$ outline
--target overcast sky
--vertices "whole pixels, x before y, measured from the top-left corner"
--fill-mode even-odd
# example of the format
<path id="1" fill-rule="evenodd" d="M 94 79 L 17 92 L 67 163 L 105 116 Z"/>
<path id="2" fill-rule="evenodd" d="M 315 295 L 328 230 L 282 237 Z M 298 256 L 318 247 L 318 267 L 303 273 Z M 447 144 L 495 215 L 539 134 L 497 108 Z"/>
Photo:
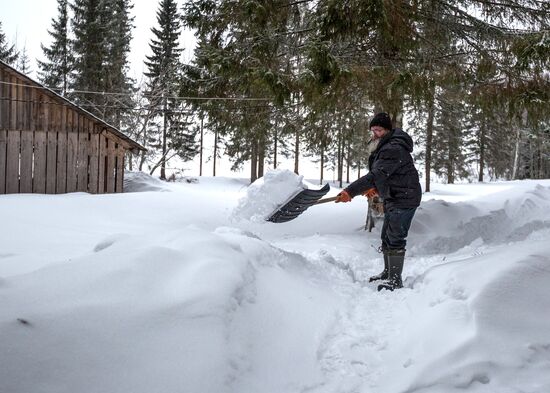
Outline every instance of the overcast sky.
<path id="1" fill-rule="evenodd" d="M 32 76 L 36 78 L 37 64 L 35 58 L 42 59 L 41 43 L 49 45 L 50 37 L 47 31 L 52 25 L 52 18 L 57 18 L 57 0 L 0 0 L 0 19 L 3 31 L 10 42 L 16 42 L 20 50 L 25 46 L 31 61 Z M 130 76 L 139 80 L 143 69 L 143 61 L 146 55 L 150 54 L 149 49 L 149 41 L 151 37 L 151 29 L 156 23 L 156 14 L 159 0 L 134 0 L 134 8 L 132 12 L 135 17 L 132 44 L 132 50 L 130 56 L 132 71 Z M 188 61 L 191 56 L 194 39 L 190 32 L 184 32 L 179 44 L 185 49 L 184 61 Z"/>

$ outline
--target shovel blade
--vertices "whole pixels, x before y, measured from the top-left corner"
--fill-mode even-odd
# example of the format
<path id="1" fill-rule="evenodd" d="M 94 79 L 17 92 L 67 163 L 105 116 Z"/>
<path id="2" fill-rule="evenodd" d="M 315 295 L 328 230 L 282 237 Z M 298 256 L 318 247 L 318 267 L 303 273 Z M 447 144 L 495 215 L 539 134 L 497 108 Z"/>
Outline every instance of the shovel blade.
<path id="1" fill-rule="evenodd" d="M 274 212 L 267 220 L 274 223 L 280 223 L 287 222 L 296 218 L 311 206 L 316 204 L 318 200 L 322 198 L 330 189 L 330 187 L 328 183 L 319 190 L 307 189 L 302 190 Z"/>

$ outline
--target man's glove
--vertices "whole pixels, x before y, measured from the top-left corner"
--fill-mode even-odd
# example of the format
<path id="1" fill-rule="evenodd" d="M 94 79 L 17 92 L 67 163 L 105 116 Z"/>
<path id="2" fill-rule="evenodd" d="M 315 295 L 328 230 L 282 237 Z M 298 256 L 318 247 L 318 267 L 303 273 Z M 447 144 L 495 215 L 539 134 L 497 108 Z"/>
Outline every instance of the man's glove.
<path id="1" fill-rule="evenodd" d="M 364 192 L 363 195 L 370 199 L 375 197 L 379 195 L 377 189 L 373 187 Z"/>
<path id="2" fill-rule="evenodd" d="M 350 202 L 352 198 L 346 190 L 342 190 L 336 197 L 335 203 L 344 202 Z"/>

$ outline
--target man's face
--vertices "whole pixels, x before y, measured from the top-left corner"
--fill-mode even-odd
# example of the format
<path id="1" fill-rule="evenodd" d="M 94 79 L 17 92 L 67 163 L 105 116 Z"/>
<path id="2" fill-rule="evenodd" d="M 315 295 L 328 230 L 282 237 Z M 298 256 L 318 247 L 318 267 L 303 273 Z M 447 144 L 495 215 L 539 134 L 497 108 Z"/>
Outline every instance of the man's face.
<path id="1" fill-rule="evenodd" d="M 383 127 L 379 126 L 374 126 L 372 127 L 371 128 L 371 132 L 372 132 L 375 139 L 378 139 L 383 137 L 387 134 L 388 130 Z"/>

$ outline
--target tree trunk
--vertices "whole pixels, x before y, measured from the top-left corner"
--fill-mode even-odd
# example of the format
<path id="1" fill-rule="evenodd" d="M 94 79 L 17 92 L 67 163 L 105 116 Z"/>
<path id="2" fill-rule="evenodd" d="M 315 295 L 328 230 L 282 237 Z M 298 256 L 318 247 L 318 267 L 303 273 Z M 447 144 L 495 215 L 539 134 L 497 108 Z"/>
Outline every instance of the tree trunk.
<path id="1" fill-rule="evenodd" d="M 516 180 L 518 174 L 519 158 L 519 153 L 521 138 L 521 127 L 517 127 L 516 137 L 515 150 L 513 167 L 512 174 L 512 180 Z M 524 110 L 523 114 L 522 115 L 522 126 L 526 125 L 527 121 L 527 110 Z"/>
<path id="2" fill-rule="evenodd" d="M 216 175 L 216 167 L 218 151 L 218 131 L 216 128 L 215 133 L 214 143 L 213 156 L 213 177 L 217 176 Z"/>
<path id="3" fill-rule="evenodd" d="M 265 141 L 263 137 L 259 143 L 258 154 L 257 176 L 257 178 L 259 178 L 263 177 L 264 173 L 265 152 L 266 148 L 265 145 Z"/>
<path id="4" fill-rule="evenodd" d="M 128 168 L 129 171 L 133 171 L 133 166 L 132 153 L 127 153 L 125 158 L 125 162 L 127 162 Z"/>
<path id="5" fill-rule="evenodd" d="M 392 124 L 394 128 L 402 128 L 402 123 L 403 113 L 401 108 L 400 110 L 396 110 L 392 117 Z"/>
<path id="6" fill-rule="evenodd" d="M 160 179 L 165 180 L 166 178 L 166 159 L 165 159 L 167 152 L 167 130 L 168 126 L 167 109 L 167 105 L 166 98 L 164 98 L 163 107 L 163 121 L 162 144 L 162 156 L 161 166 Z"/>
<path id="7" fill-rule="evenodd" d="M 252 142 L 251 156 L 250 175 L 250 182 L 252 183 L 257 180 L 258 160 L 258 144 L 255 140 L 254 142 Z"/>
<path id="8" fill-rule="evenodd" d="M 204 139 L 204 135 L 203 124 L 204 116 L 201 116 L 200 131 L 200 157 L 199 172 L 199 176 L 202 176 L 203 166 L 203 159 Z"/>
<path id="9" fill-rule="evenodd" d="M 432 149 L 433 133 L 435 113 L 435 107 L 434 102 L 435 96 L 435 91 L 432 87 L 428 103 L 428 115 L 426 129 L 427 135 L 426 135 L 425 158 L 425 192 L 430 192 L 431 172 L 431 163 Z"/>
<path id="10" fill-rule="evenodd" d="M 324 167 L 325 161 L 324 157 L 325 153 L 324 143 L 321 148 L 320 165 L 320 185 L 324 184 L 323 183 L 324 177 Z"/>
<path id="11" fill-rule="evenodd" d="M 277 163 L 278 145 L 278 139 L 277 124 L 275 124 L 274 139 L 274 147 L 273 164 L 275 170 L 277 167 Z"/>
<path id="12" fill-rule="evenodd" d="M 538 158 L 537 151 L 537 143 L 536 139 L 533 139 L 529 138 L 529 145 L 531 153 L 531 161 L 528 166 L 529 170 L 529 179 L 537 179 L 538 173 L 538 161 L 537 156 Z"/>
<path id="13" fill-rule="evenodd" d="M 348 141 L 347 149 L 346 166 L 346 181 L 349 185 L 350 181 L 350 164 L 351 150 L 350 141 Z"/>
<path id="14" fill-rule="evenodd" d="M 448 154 L 448 159 L 446 163 L 447 175 L 447 183 L 450 184 L 454 184 L 454 169 L 453 171 L 454 165 L 453 166 L 454 163 L 451 154 L 452 154 L 449 149 Z"/>
<path id="15" fill-rule="evenodd" d="M 146 154 L 145 151 L 142 151 L 140 155 L 140 160 L 138 168 L 139 168 L 139 171 L 141 171 L 143 170 L 143 166 L 145 163 L 146 158 Z"/>
<path id="16" fill-rule="evenodd" d="M 297 174 L 299 174 L 299 148 L 300 150 L 299 143 L 300 143 L 299 138 L 299 131 L 300 130 L 296 129 L 295 138 L 295 142 L 294 161 L 294 172 Z"/>
<path id="17" fill-rule="evenodd" d="M 338 132 L 338 138 L 337 159 L 337 179 L 339 183 L 340 188 L 344 187 L 343 186 L 343 144 L 341 132 Z"/>
<path id="18" fill-rule="evenodd" d="M 480 136 L 479 145 L 480 149 L 479 164 L 479 173 L 478 180 L 479 182 L 483 182 L 484 178 L 484 172 L 485 150 L 485 129 L 486 125 L 484 116 L 483 115 L 482 120 L 480 126 Z"/>
<path id="19" fill-rule="evenodd" d="M 301 115 L 300 111 L 299 98 L 296 93 L 293 98 L 293 100 L 296 104 L 296 122 L 297 124 L 295 132 L 295 139 L 294 162 L 294 172 L 299 175 L 299 170 L 300 148 L 300 128 L 299 124 L 301 124 L 300 117 Z"/>
<path id="20" fill-rule="evenodd" d="M 540 179 L 544 179 L 543 164 L 543 153 L 542 155 L 543 147 L 543 143 L 542 138 L 538 138 L 537 154 L 538 172 L 537 178 Z"/>

